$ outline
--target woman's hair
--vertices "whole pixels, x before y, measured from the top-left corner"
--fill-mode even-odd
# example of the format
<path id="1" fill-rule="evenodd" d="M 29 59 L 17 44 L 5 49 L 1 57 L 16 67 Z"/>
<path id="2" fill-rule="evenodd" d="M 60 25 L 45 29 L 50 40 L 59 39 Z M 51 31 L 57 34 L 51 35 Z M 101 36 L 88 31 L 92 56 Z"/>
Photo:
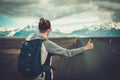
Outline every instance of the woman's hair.
<path id="1" fill-rule="evenodd" d="M 45 32 L 46 30 L 51 28 L 51 25 L 49 20 L 42 18 L 41 17 L 38 25 L 38 27 L 40 32 Z"/>

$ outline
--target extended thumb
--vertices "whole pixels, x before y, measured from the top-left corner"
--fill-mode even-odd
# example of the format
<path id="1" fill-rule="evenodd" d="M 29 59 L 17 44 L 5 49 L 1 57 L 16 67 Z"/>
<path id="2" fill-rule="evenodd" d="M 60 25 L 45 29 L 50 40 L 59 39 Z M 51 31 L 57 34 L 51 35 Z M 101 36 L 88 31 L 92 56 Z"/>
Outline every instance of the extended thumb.
<path id="1" fill-rule="evenodd" d="M 87 44 L 91 43 L 91 39 L 90 38 Z"/>

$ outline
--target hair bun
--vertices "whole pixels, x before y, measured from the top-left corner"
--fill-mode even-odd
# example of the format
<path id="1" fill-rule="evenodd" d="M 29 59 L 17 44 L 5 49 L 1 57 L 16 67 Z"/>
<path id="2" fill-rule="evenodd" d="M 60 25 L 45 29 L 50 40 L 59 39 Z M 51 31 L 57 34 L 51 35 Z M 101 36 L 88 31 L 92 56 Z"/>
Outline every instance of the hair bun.
<path id="1" fill-rule="evenodd" d="M 38 23 L 39 29 L 40 32 L 44 32 L 45 31 L 51 27 L 50 21 L 42 17 L 42 18 L 39 19 L 39 25 Z"/>
<path id="2" fill-rule="evenodd" d="M 42 24 L 45 23 L 45 19 L 44 18 L 40 18 L 39 24 L 40 23 Z"/>

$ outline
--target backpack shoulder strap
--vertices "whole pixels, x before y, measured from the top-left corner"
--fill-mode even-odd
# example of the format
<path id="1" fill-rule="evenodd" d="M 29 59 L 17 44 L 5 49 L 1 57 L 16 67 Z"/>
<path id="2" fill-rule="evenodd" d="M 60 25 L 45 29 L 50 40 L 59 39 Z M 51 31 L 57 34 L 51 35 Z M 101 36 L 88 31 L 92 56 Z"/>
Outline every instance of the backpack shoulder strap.
<path id="1" fill-rule="evenodd" d="M 30 41 L 34 44 L 37 51 L 36 52 L 36 57 L 37 57 L 41 55 L 41 53 L 42 41 L 41 39 L 35 39 Z M 42 58 L 40 56 L 40 59 L 39 60 Z M 36 59 L 38 58 L 34 58 Z"/>

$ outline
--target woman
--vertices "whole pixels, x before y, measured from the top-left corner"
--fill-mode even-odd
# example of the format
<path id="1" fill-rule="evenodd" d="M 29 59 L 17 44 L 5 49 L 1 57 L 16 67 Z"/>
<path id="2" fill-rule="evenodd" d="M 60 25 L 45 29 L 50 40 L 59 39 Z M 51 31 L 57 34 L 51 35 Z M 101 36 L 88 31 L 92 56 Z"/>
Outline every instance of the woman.
<path id="1" fill-rule="evenodd" d="M 76 55 L 80 54 L 85 51 L 88 50 L 94 49 L 93 48 L 93 42 L 92 44 L 90 39 L 87 44 L 88 45 L 79 48 L 73 49 L 69 49 L 69 50 L 62 47 L 61 47 L 55 43 L 49 40 L 48 37 L 48 36 L 51 31 L 51 24 L 49 20 L 42 18 L 41 17 L 38 25 L 38 28 L 40 33 L 37 35 L 38 34 L 33 34 L 31 35 L 26 38 L 27 40 L 40 39 L 44 40 L 42 44 L 41 52 L 42 50 L 41 57 L 41 63 L 44 64 L 47 58 L 47 57 L 49 54 L 60 55 L 68 57 L 72 57 Z M 45 74 L 50 76 L 46 76 L 45 75 L 45 80 L 52 80 L 52 75 L 47 74 Z M 40 76 L 39 76 L 34 80 L 44 80 L 44 79 L 40 79 L 41 77 L 41 73 Z M 49 60 L 47 61 L 50 61 L 50 57 Z"/>

